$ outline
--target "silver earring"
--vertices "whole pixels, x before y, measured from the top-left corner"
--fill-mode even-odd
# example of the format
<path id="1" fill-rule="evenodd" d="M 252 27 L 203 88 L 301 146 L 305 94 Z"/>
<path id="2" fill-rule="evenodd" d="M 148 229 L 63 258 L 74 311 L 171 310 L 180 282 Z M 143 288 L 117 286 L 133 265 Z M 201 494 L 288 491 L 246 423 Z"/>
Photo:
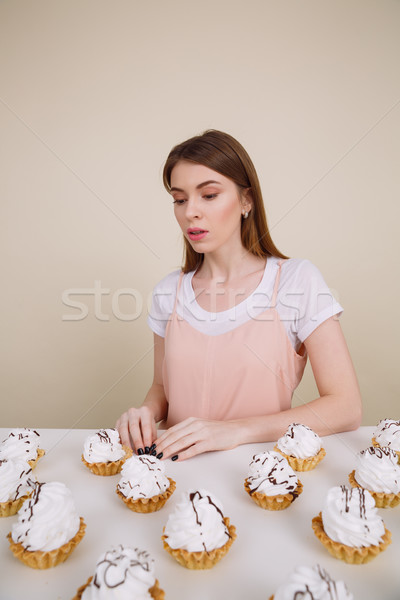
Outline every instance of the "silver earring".
<path id="1" fill-rule="evenodd" d="M 242 214 L 245 219 L 248 218 L 248 214 L 250 214 L 246 211 L 247 212 L 242 212 Z"/>

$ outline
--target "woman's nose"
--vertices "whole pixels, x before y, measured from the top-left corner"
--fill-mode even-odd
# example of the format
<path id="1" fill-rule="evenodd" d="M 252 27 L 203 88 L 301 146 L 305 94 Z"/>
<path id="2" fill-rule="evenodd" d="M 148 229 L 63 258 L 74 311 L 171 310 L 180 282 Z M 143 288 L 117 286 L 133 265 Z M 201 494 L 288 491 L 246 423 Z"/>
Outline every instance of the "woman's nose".
<path id="1" fill-rule="evenodd" d="M 200 216 L 201 212 L 200 208 L 199 203 L 196 198 L 189 198 L 186 203 L 186 216 L 188 219 Z"/>

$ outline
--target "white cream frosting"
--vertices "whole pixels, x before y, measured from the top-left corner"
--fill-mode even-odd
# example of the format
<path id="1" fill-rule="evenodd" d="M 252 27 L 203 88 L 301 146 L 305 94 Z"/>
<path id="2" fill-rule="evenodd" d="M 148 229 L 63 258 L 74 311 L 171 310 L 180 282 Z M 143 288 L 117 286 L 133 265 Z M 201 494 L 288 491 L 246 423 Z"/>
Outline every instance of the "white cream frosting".
<path id="1" fill-rule="evenodd" d="M 159 459 L 151 455 L 144 455 L 140 456 L 134 455 L 124 463 L 121 472 L 121 477 L 117 486 L 121 493 L 127 498 L 137 499 L 144 498 L 149 498 L 165 492 L 171 484 L 165 474 L 165 467 L 163 462 Z"/>
<path id="2" fill-rule="evenodd" d="M 280 453 L 273 451 L 268 451 L 254 455 L 249 467 L 247 482 L 251 492 L 258 492 L 270 496 L 274 496 L 286 494 L 295 490 L 298 484 L 298 478 L 286 459 Z"/>
<path id="3" fill-rule="evenodd" d="M 400 420 L 384 419 L 379 422 L 379 423 L 373 435 L 377 443 L 381 446 L 387 446 L 394 450 L 398 452 L 400 451 Z"/>
<path id="4" fill-rule="evenodd" d="M 0 502 L 14 501 L 22 497 L 31 492 L 34 485 L 34 481 L 32 478 L 32 469 L 26 461 L 19 459 L 14 460 L 0 460 Z"/>
<path id="5" fill-rule="evenodd" d="M 154 561 L 146 551 L 120 545 L 111 549 L 100 556 L 97 563 L 95 574 L 90 585 L 83 591 L 82 600 L 148 600 L 152 598 L 148 590 L 155 584 Z"/>
<path id="6" fill-rule="evenodd" d="M 76 512 L 71 491 L 62 482 L 51 482 L 47 483 L 36 483 L 32 496 L 26 500 L 18 513 L 18 522 L 14 523 L 11 534 L 14 542 L 21 543 L 26 550 L 33 551 L 50 551 L 63 545 L 75 536 L 80 526 L 80 519 Z"/>
<path id="7" fill-rule="evenodd" d="M 304 459 L 314 456 L 320 451 L 322 445 L 320 437 L 311 429 L 307 426 L 301 424 L 293 423 L 288 428 L 284 435 L 278 439 L 277 444 L 278 448 L 284 453 L 297 458 Z"/>
<path id="8" fill-rule="evenodd" d="M 373 545 L 379 545 L 385 532 L 384 524 L 378 513 L 374 500 L 369 491 L 361 488 L 354 488 L 350 489 L 344 486 L 337 486 L 329 490 L 322 513 L 323 526 L 326 534 L 333 540 L 352 547 L 367 547 Z"/>
<path id="9" fill-rule="evenodd" d="M 288 581 L 281 585 L 274 594 L 274 600 L 353 600 L 353 594 L 349 593 L 345 584 L 343 581 L 333 581 L 327 572 L 318 565 L 312 567 L 297 567 L 289 577 Z"/>
<path id="10" fill-rule="evenodd" d="M 372 446 L 360 452 L 357 456 L 357 465 L 355 471 L 355 479 L 361 486 L 371 491 L 396 494 L 400 493 L 400 466 L 398 463 L 398 457 L 396 452 L 387 447 L 374 447 Z"/>
<path id="11" fill-rule="evenodd" d="M 37 459 L 37 451 L 39 446 L 40 436 L 36 430 L 25 428 L 18 428 L 10 430 L 8 437 L 4 439 L 0 445 L 0 460 L 19 459 L 28 461 Z"/>
<path id="12" fill-rule="evenodd" d="M 207 551 L 222 547 L 229 540 L 230 534 L 223 520 L 223 507 L 218 499 L 205 489 L 190 490 L 182 494 L 181 500 L 176 506 L 175 510 L 169 516 L 164 531 L 168 545 L 174 549 L 178 548 L 185 549 L 190 552 Z"/>
<path id="13" fill-rule="evenodd" d="M 126 454 L 121 444 L 119 434 L 117 430 L 113 428 L 108 429 L 102 429 L 90 436 L 85 441 L 83 455 L 84 459 L 89 463 L 94 463 L 111 462 L 119 460 Z"/>

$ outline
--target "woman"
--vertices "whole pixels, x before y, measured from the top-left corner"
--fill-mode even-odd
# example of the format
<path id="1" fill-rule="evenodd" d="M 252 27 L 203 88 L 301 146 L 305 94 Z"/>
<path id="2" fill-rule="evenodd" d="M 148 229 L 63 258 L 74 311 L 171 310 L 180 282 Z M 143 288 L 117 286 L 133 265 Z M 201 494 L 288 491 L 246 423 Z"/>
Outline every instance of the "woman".
<path id="1" fill-rule="evenodd" d="M 318 269 L 307 260 L 288 259 L 275 247 L 268 230 L 261 191 L 255 169 L 245 149 L 230 135 L 214 130 L 210 130 L 173 148 L 165 164 L 163 175 L 164 185 L 173 198 L 175 216 L 184 235 L 185 253 L 183 269 L 171 273 L 156 286 L 148 322 L 154 333 L 154 376 L 153 383 L 141 408 L 131 408 L 119 418 L 116 425 L 123 443 L 133 446 L 138 453 L 149 452 L 160 457 L 183 460 L 205 451 L 229 449 L 244 443 L 276 441 L 293 421 L 305 424 L 321 435 L 358 428 L 361 418 L 361 397 L 354 369 L 338 319 L 343 309 L 332 297 Z M 320 397 L 291 409 L 292 395 L 302 376 L 309 356 Z M 161 421 L 165 432 L 157 439 L 156 424 Z"/>

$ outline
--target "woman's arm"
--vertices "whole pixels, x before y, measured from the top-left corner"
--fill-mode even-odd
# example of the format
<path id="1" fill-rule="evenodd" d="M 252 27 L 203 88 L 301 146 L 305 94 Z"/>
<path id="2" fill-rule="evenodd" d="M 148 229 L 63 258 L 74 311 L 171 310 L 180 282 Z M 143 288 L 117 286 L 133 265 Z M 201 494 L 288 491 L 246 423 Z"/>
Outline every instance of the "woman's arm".
<path id="1" fill-rule="evenodd" d="M 122 444 L 132 446 L 131 440 L 136 451 L 140 448 L 150 447 L 157 437 L 156 424 L 165 418 L 167 414 L 168 405 L 162 381 L 162 367 L 164 356 L 164 338 L 154 333 L 154 375 L 152 384 L 141 407 L 128 409 L 117 421 L 116 426 L 119 432 Z"/>
<path id="2" fill-rule="evenodd" d="M 332 317 L 317 327 L 311 335 L 304 341 L 320 396 L 315 400 L 276 414 L 224 422 L 210 421 L 199 419 L 188 419 L 171 428 L 157 440 L 157 452 L 163 452 L 164 458 L 178 454 L 180 461 L 205 451 L 228 449 L 244 443 L 249 443 L 275 441 L 281 437 L 291 423 L 298 422 L 307 425 L 320 435 L 327 435 L 343 431 L 356 429 L 361 424 L 362 407 L 360 391 L 351 358 L 338 320 Z"/>

